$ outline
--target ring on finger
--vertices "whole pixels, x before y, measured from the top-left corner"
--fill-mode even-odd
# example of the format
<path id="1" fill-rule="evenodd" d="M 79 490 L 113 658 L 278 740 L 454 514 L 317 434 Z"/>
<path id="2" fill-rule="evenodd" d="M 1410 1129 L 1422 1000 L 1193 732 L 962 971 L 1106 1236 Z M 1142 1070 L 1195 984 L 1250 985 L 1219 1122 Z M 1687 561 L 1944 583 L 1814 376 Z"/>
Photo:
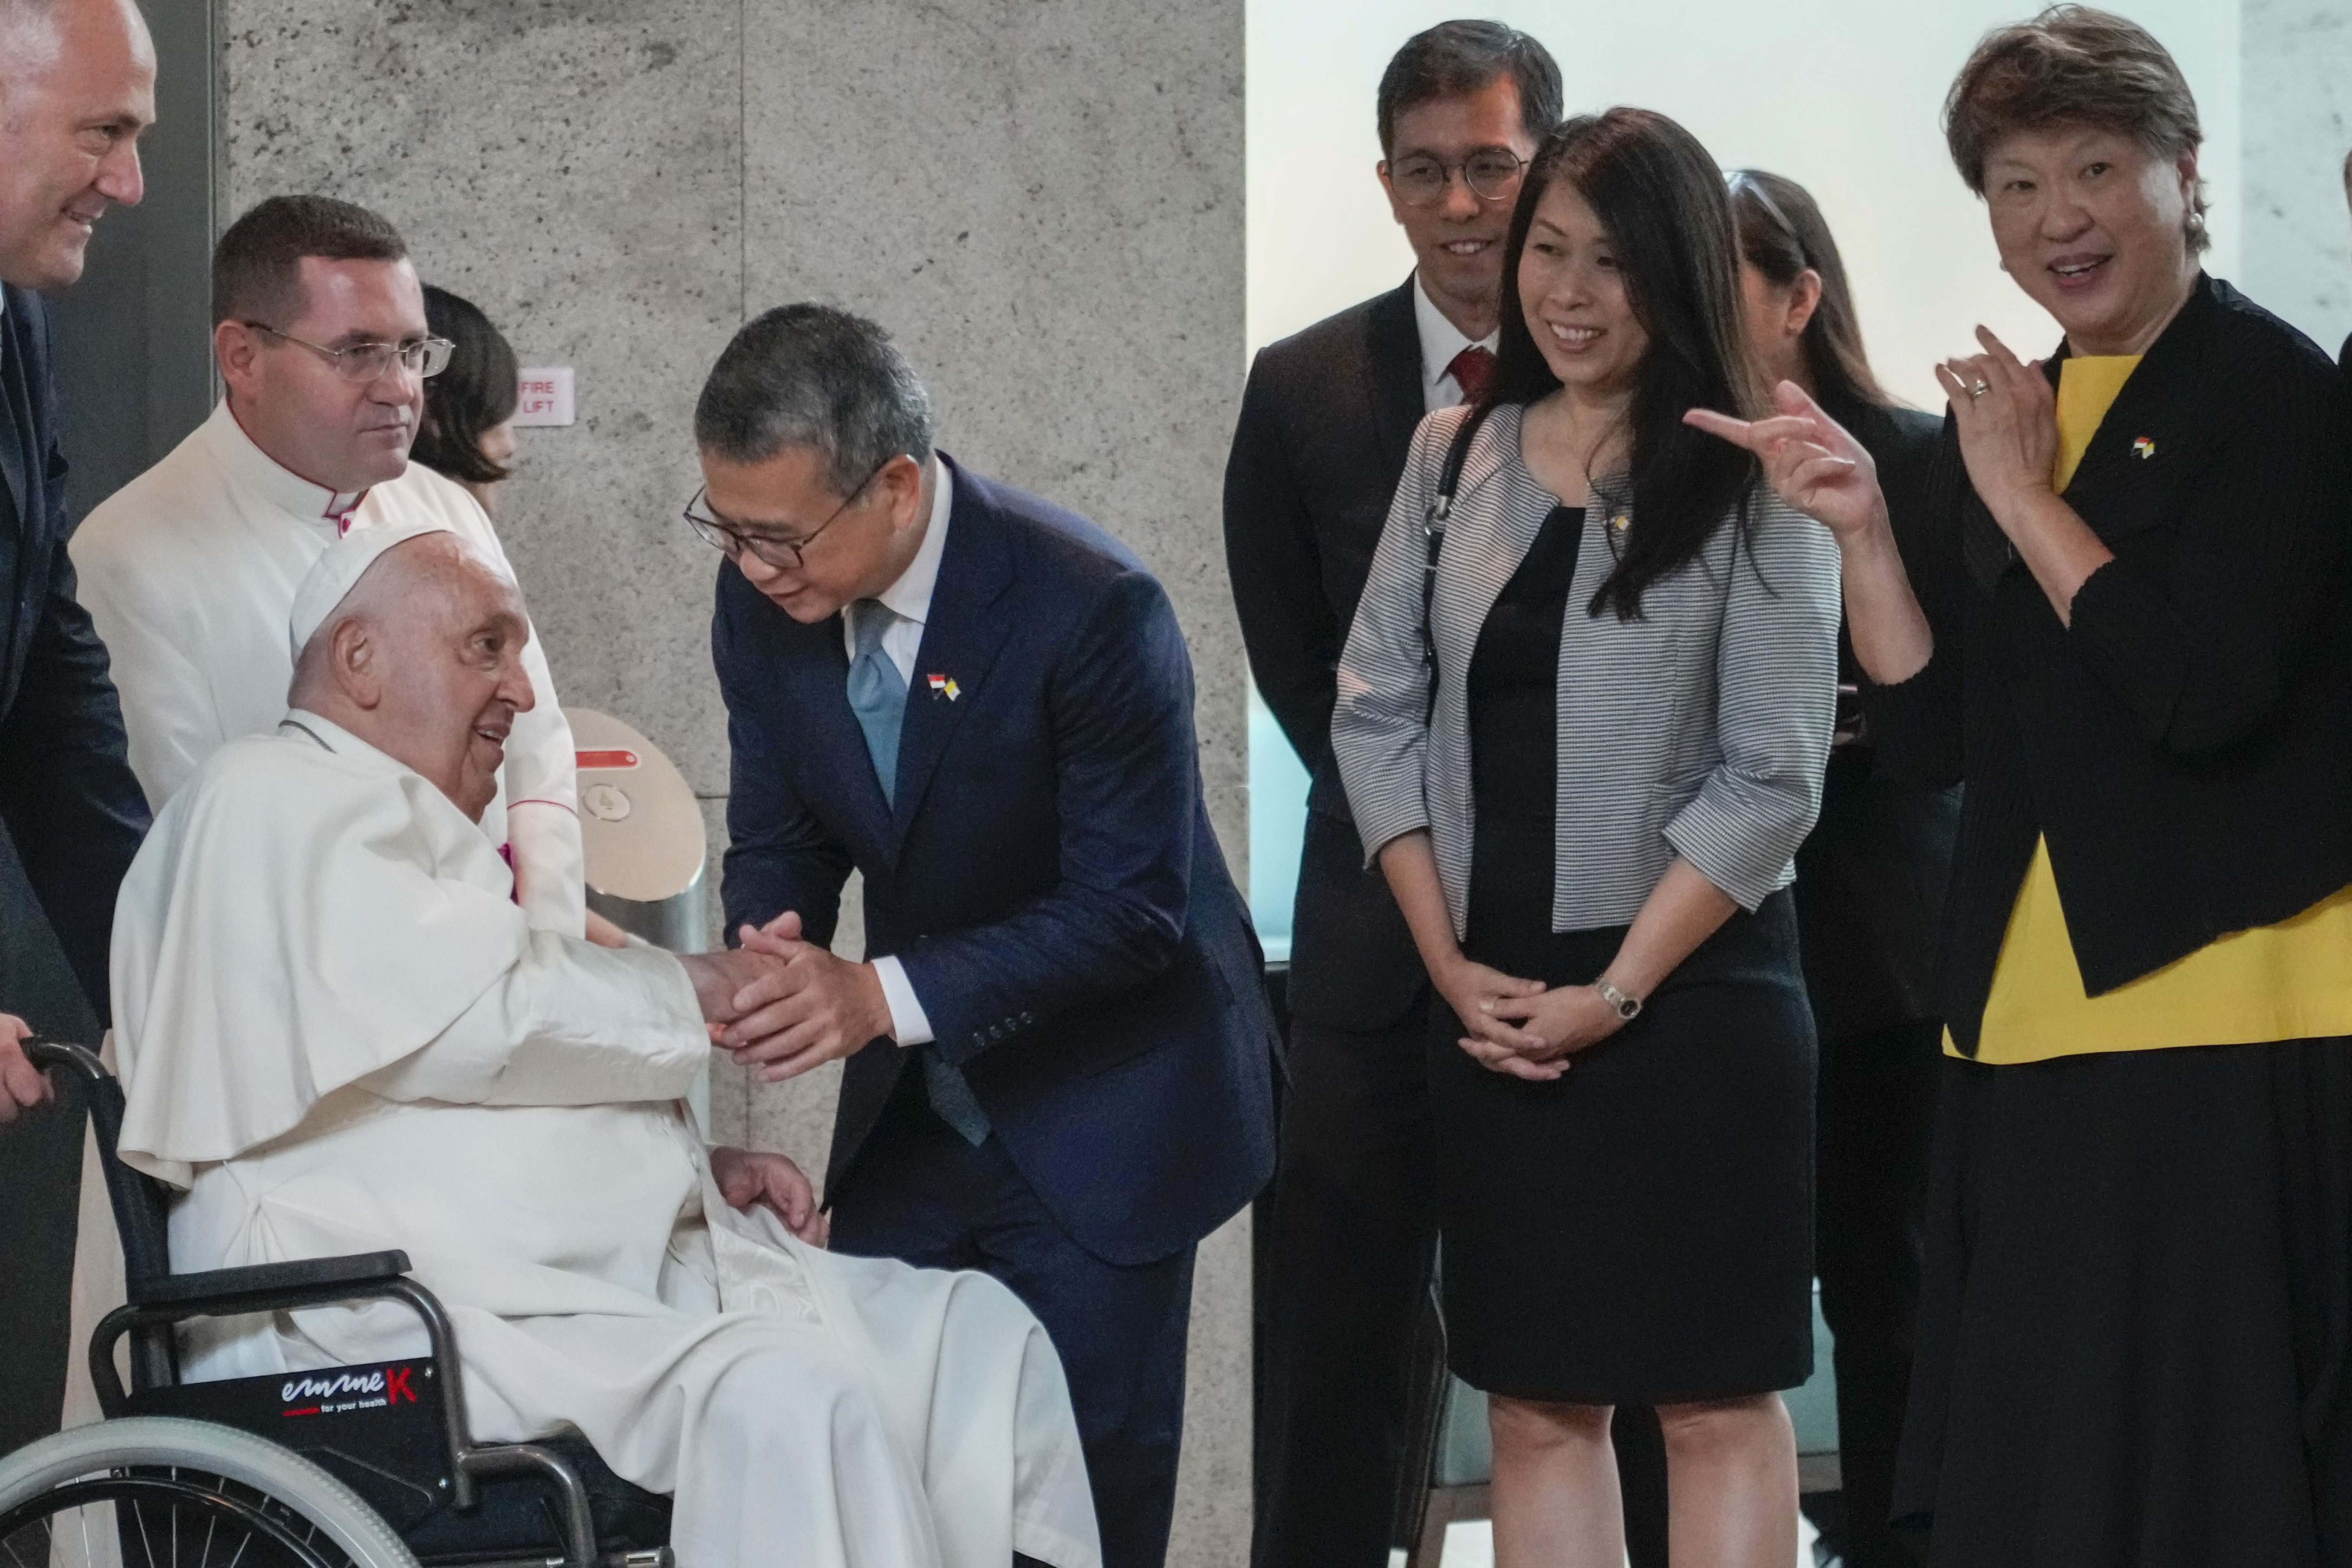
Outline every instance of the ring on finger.
<path id="1" fill-rule="evenodd" d="M 1989 382 L 1980 379 L 1971 384 L 1968 389 L 1969 396 L 1973 399 L 1979 398 L 1987 393 L 1990 390 Z"/>

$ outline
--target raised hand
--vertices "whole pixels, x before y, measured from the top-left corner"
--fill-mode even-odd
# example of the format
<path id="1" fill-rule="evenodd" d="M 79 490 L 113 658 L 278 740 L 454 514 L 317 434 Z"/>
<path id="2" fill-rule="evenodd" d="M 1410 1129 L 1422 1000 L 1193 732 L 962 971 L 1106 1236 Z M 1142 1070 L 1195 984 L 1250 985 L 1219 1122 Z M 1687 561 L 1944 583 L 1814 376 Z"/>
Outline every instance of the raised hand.
<path id="1" fill-rule="evenodd" d="M 1828 527 L 1843 544 L 1886 526 L 1886 511 L 1874 461 L 1866 450 L 1793 382 L 1782 381 L 1773 391 L 1778 415 L 1750 422 L 1706 409 L 1688 410 L 1684 422 L 1756 455 L 1773 490 L 1791 507 Z"/>
<path id="2" fill-rule="evenodd" d="M 2030 502 L 2051 496 L 2058 445 L 2054 391 L 2038 365 L 2021 361 L 1988 329 L 1979 325 L 1975 333 L 1986 351 L 1937 364 L 1935 374 L 1950 400 L 1963 460 L 1975 490 L 1995 519 L 2015 539 Z"/>

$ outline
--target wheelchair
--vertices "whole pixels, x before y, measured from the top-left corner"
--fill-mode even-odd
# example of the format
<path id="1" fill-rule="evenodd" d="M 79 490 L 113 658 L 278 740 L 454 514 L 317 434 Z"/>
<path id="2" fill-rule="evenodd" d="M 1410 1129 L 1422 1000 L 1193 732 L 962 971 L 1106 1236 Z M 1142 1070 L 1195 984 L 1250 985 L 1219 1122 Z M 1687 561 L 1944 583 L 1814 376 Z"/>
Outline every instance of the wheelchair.
<path id="1" fill-rule="evenodd" d="M 169 1270 L 166 1188 L 117 1158 L 124 1102 L 120 1084 L 87 1047 L 34 1039 L 24 1045 L 35 1066 L 80 1080 L 123 1252 L 128 1301 L 98 1325 L 87 1354 L 105 1420 L 34 1442 L 0 1463 L 0 1568 L 673 1568 L 669 1500 L 621 1480 L 576 1434 L 513 1444 L 475 1444 L 467 1424 L 453 1323 L 434 1294 L 407 1276 L 409 1259 L 399 1250 L 179 1274 Z M 181 1382 L 175 1328 L 189 1321 L 369 1301 L 397 1301 L 422 1321 L 429 1354 L 417 1359 L 194 1384 Z M 115 1353 L 127 1337 L 131 1386 L 124 1388 Z"/>

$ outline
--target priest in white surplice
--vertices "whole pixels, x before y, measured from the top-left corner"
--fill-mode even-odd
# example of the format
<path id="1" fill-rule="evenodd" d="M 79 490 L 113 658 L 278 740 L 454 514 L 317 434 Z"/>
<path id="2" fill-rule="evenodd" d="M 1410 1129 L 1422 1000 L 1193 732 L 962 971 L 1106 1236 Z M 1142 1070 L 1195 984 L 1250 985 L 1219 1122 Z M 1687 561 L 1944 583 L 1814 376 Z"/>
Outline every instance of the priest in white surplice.
<path id="1" fill-rule="evenodd" d="M 296 587 L 326 546 L 352 529 L 436 522 L 504 562 L 488 515 L 462 487 L 406 457 L 423 412 L 425 371 L 436 368 L 419 280 L 397 230 L 368 209 L 319 196 L 279 196 L 259 203 L 223 234 L 213 262 L 214 349 L 227 393 L 210 418 L 157 465 L 91 511 L 70 542 L 80 599 L 107 645 L 128 733 L 130 759 L 152 810 L 159 811 L 216 748 L 239 736 L 271 731 L 282 715 L 291 664 L 285 626 Z M 510 851 L 521 902 L 533 925 L 578 936 L 587 925 L 572 741 L 536 638 L 524 654 L 540 706 L 518 720 L 484 830 Z"/>
<path id="2" fill-rule="evenodd" d="M 328 549 L 295 596 L 289 632 L 303 650 L 282 725 L 222 747 L 165 807 L 123 885 L 112 949 L 116 1043 L 127 1100 L 122 1157 L 178 1188 L 170 1241 L 181 1271 L 398 1248 L 453 1312 L 476 1436 L 507 1441 L 576 1426 L 624 1478 L 676 1497 L 673 1542 L 681 1568 L 1007 1568 L 1016 1552 L 1060 1568 L 1098 1568 L 1093 1509 L 1061 1365 L 1036 1319 L 993 1279 L 827 1254 L 805 1179 L 782 1157 L 702 1148 L 677 1102 L 764 956 L 605 949 L 526 924 L 503 862 L 478 828 L 513 719 L 531 706 L 520 596 L 497 565 L 446 531 L 358 532 Z M 380 1304 L 225 1321 L 191 1333 L 185 1364 L 194 1378 L 257 1375 L 422 1354 L 415 1320 Z"/>

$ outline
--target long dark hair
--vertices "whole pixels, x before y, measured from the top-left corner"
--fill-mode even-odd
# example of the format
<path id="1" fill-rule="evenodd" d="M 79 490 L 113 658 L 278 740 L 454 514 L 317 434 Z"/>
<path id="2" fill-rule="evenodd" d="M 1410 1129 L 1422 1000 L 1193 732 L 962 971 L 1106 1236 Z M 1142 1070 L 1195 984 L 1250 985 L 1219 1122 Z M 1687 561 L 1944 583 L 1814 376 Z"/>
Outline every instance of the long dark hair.
<path id="1" fill-rule="evenodd" d="M 1683 423 L 1685 411 L 1699 406 L 1748 416 L 1759 409 L 1761 389 L 1742 334 L 1737 243 L 1722 176 L 1704 147 L 1679 123 L 1652 111 L 1621 107 L 1569 120 L 1546 140 L 1527 172 L 1509 230 L 1502 287 L 1498 361 L 1486 402 L 1530 404 L 1559 388 L 1528 326 L 1519 295 L 1518 271 L 1535 209 L 1554 181 L 1570 183 L 1595 213 L 1612 243 L 1633 308 L 1649 339 L 1629 409 L 1631 523 L 1622 536 L 1609 529 L 1617 561 L 1588 606 L 1591 615 L 1612 609 L 1622 620 L 1639 619 L 1645 588 L 1695 559 L 1728 515 L 1747 527 L 1747 498 L 1759 472 L 1748 453 Z"/>
<path id="2" fill-rule="evenodd" d="M 453 342 L 452 357 L 440 374 L 425 382 L 425 407 L 411 455 L 414 460 L 464 484 L 490 485 L 508 479 L 512 470 L 489 459 L 481 450 L 482 436 L 514 414 L 519 402 L 519 367 L 514 350 L 475 304 L 444 289 L 427 284 L 424 292 L 430 331 Z"/>
<path id="3" fill-rule="evenodd" d="M 1823 403 L 1892 406 L 1895 402 L 1877 381 L 1868 362 L 1849 281 L 1832 232 L 1813 198 L 1801 185 L 1780 175 L 1744 168 L 1728 175 L 1728 190 L 1742 258 L 1778 288 L 1790 288 L 1808 268 L 1818 274 L 1822 287 L 1820 301 L 1800 340 L 1806 365 Z"/>

